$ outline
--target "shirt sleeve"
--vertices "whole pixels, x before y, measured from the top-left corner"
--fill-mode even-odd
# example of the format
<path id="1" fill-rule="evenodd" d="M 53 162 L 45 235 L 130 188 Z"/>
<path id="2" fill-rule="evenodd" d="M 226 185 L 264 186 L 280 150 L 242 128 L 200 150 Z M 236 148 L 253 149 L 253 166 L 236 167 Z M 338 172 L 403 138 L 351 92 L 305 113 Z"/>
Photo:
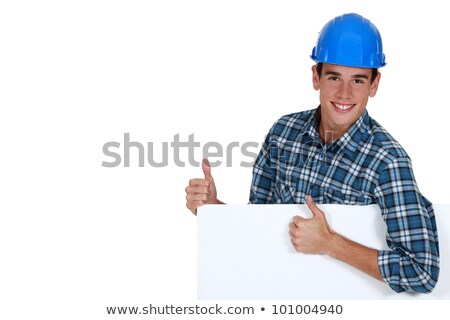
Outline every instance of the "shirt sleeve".
<path id="1" fill-rule="evenodd" d="M 273 154 L 274 149 L 270 143 L 272 129 L 266 137 L 258 156 L 255 161 L 253 168 L 252 184 L 251 185 L 249 201 L 250 204 L 270 204 L 274 202 L 273 194 L 274 190 L 276 175 L 276 166 L 273 160 Z"/>
<path id="2" fill-rule="evenodd" d="M 395 160 L 387 165 L 381 172 L 375 194 L 384 219 L 387 225 L 387 245 L 392 250 L 380 250 L 378 256 L 378 265 L 384 281 L 396 292 L 409 291 L 426 293 L 432 291 L 436 284 L 439 274 L 439 253 L 437 229 L 432 205 L 419 191 L 413 174 L 411 162 L 407 156 Z"/>

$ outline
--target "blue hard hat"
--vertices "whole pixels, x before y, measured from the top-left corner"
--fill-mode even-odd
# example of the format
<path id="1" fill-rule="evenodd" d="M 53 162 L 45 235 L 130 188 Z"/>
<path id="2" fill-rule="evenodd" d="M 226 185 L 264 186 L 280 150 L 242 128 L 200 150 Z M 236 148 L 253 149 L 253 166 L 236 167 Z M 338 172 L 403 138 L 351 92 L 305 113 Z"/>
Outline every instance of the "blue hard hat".
<path id="1" fill-rule="evenodd" d="M 313 49 L 310 57 L 316 62 L 320 62 L 339 65 L 366 68 L 378 68 L 386 65 L 385 58 L 382 47 L 382 40 L 379 32 L 375 25 L 365 18 L 360 15 L 354 13 L 350 13 L 336 17 L 327 23 L 320 32 L 316 45 Z"/>

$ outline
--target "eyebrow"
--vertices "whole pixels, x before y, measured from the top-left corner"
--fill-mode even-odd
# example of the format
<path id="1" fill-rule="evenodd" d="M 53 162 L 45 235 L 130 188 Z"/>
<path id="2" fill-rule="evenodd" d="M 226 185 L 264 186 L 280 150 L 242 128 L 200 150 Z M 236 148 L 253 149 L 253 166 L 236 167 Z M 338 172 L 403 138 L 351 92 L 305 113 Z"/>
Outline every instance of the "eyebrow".
<path id="1" fill-rule="evenodd" d="M 352 75 L 351 77 L 357 79 L 367 79 L 367 80 L 369 79 L 367 75 L 359 74 L 354 74 L 356 75 Z M 327 71 L 326 70 L 325 75 L 342 76 L 342 74 L 338 72 L 332 71 Z"/>

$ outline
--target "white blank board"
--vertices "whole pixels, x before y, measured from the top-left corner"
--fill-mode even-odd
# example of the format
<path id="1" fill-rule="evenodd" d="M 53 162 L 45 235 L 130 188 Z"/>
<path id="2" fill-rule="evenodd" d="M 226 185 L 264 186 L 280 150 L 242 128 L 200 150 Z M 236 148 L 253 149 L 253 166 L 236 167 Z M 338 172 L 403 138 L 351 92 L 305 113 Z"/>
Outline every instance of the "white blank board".
<path id="1" fill-rule="evenodd" d="M 434 205 L 438 229 L 441 262 L 440 277 L 437 285 L 431 294 L 395 293 L 388 285 L 369 276 L 341 262 L 326 256 L 297 253 L 292 247 L 288 233 L 288 225 L 295 215 L 311 217 L 309 209 L 304 205 L 204 205 L 198 211 L 198 299 L 226 299 L 283 299 L 287 300 L 310 299 L 450 299 L 450 257 L 449 253 L 450 205 Z M 357 242 L 376 249 L 388 249 L 385 239 L 386 227 L 381 217 L 378 206 L 318 205 L 325 212 L 329 223 L 335 231 Z"/>

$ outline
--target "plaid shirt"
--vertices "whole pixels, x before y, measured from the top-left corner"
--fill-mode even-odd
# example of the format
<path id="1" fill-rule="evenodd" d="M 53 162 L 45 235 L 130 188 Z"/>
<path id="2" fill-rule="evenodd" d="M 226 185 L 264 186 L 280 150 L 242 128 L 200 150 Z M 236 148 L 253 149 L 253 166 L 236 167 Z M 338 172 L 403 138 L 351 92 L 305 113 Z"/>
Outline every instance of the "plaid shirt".
<path id="1" fill-rule="evenodd" d="M 380 250 L 378 254 L 378 265 L 385 282 L 396 292 L 408 291 L 429 292 L 435 287 L 439 273 L 439 254 L 437 230 L 432 204 L 420 193 L 414 177 L 410 158 L 398 143 L 390 134 L 368 115 L 366 109 L 363 114 L 341 138 L 329 144 L 323 145 L 317 130 L 320 119 L 320 107 L 315 110 L 305 111 L 284 116 L 273 125 L 254 164 L 250 200 L 251 204 L 290 203 L 305 203 L 308 193 L 312 196 L 315 202 L 325 204 L 367 205 L 378 204 L 381 209 L 382 216 L 387 225 L 387 244 L 391 250 Z"/>

